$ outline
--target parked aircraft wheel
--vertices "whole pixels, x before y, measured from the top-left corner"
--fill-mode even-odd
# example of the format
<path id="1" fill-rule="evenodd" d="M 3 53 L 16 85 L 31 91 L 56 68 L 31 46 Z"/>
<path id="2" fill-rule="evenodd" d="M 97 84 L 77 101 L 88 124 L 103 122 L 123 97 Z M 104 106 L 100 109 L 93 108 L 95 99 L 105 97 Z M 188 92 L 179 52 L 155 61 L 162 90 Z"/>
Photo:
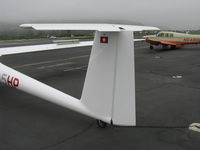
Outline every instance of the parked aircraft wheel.
<path id="1" fill-rule="evenodd" d="M 151 44 L 150 49 L 154 49 L 154 48 Z"/>
<path id="2" fill-rule="evenodd" d="M 104 122 L 100 120 L 96 120 L 97 122 L 98 127 L 102 128 L 106 128 L 107 127 L 107 123 Z"/>
<path id="3" fill-rule="evenodd" d="M 175 49 L 177 47 L 175 45 L 171 45 L 171 49 Z"/>

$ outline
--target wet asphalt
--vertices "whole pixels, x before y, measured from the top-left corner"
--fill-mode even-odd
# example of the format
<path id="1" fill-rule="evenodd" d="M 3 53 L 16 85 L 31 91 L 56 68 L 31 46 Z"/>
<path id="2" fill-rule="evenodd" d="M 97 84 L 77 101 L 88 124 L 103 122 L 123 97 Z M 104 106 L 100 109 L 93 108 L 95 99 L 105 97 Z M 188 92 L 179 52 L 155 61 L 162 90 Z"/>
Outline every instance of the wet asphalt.
<path id="1" fill-rule="evenodd" d="M 0 85 L 0 150 L 43 150 L 81 150 L 85 149 L 90 150 L 99 150 L 110 149 L 119 150 L 123 149 L 130 150 L 134 149 L 141 150 L 147 149 L 152 150 L 184 150 L 188 149 L 196 150 L 200 150 L 200 133 L 188 130 L 189 124 L 200 121 L 200 45 L 187 46 L 173 50 L 169 49 L 164 50 L 157 48 L 150 51 L 145 43 L 136 43 L 135 48 L 136 80 L 137 127 L 117 127 L 109 126 L 104 129 L 98 128 L 95 120 L 90 118 L 50 103 L 38 98 L 14 89 Z M 4 56 L 0 58 L 1 62 L 23 73 L 80 99 L 86 73 L 91 47 L 83 47 L 79 48 L 65 49 L 42 52 Z"/>

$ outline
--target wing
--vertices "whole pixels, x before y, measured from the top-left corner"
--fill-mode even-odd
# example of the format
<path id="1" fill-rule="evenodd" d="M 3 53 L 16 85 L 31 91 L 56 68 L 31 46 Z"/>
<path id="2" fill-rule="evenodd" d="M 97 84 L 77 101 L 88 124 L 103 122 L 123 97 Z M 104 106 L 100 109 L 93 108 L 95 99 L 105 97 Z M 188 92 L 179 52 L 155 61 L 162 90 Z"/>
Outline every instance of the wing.
<path id="1" fill-rule="evenodd" d="M 35 52 L 44 51 L 55 50 L 67 48 L 82 47 L 91 46 L 93 45 L 93 41 L 84 41 L 82 42 L 70 44 L 59 44 L 59 41 L 58 43 L 48 44 L 35 45 L 25 46 L 9 47 L 4 48 L 0 48 L 0 56 L 7 55 L 15 54 L 26 53 Z M 133 41 L 135 42 L 144 41 L 144 39 L 134 39 Z"/>
<path id="2" fill-rule="evenodd" d="M 137 42 L 145 41 L 145 39 L 135 39 L 132 41 Z"/>
<path id="3" fill-rule="evenodd" d="M 25 46 L 9 47 L 4 48 L 0 48 L 0 56 L 6 55 L 17 54 L 24 53 L 37 52 L 41 51 L 56 50 L 66 48 L 71 48 L 78 47 L 91 46 L 93 45 L 93 41 L 85 41 L 81 42 L 73 44 L 61 44 L 57 43 L 49 44 L 35 45 Z"/>

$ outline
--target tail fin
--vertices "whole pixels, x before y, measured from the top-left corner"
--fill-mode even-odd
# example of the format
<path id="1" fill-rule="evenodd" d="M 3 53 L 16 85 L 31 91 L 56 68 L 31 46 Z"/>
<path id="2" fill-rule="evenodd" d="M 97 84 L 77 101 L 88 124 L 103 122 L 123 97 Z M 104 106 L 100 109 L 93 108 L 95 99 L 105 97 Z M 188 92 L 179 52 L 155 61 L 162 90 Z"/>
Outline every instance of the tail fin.
<path id="1" fill-rule="evenodd" d="M 84 105 L 92 112 L 99 116 L 110 117 L 111 121 L 114 125 L 119 125 L 132 126 L 136 124 L 135 109 L 135 90 L 134 55 L 133 32 L 129 31 L 113 32 L 100 32 L 96 31 L 95 39 L 91 54 L 87 73 L 81 100 Z"/>

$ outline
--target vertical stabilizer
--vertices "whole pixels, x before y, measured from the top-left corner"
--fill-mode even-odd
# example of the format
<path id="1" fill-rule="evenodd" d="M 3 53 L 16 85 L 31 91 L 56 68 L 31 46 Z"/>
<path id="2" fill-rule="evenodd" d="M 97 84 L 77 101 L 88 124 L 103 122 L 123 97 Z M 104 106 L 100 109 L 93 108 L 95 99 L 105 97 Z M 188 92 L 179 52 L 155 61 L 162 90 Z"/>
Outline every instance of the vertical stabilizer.
<path id="1" fill-rule="evenodd" d="M 135 86 L 134 63 L 134 53 L 133 36 L 133 32 L 129 31 L 113 32 L 100 32 L 96 31 L 95 39 L 91 54 L 87 73 L 84 86 L 82 97 L 81 99 L 83 103 L 90 111 L 94 113 L 98 116 L 110 117 L 110 124 L 111 122 L 115 125 L 120 125 L 131 126 L 135 125 Z"/>
<path id="2" fill-rule="evenodd" d="M 118 33 L 110 32 L 98 32 L 97 30 L 95 37 L 94 44 L 91 53 L 87 72 L 84 86 L 81 100 L 91 112 L 95 113 L 100 116 L 109 117 L 110 117 L 110 124 L 111 120 L 112 108 L 112 103 L 113 97 L 115 68 L 116 58 L 117 39 Z M 105 38 L 105 42 L 104 43 L 103 38 Z"/>

